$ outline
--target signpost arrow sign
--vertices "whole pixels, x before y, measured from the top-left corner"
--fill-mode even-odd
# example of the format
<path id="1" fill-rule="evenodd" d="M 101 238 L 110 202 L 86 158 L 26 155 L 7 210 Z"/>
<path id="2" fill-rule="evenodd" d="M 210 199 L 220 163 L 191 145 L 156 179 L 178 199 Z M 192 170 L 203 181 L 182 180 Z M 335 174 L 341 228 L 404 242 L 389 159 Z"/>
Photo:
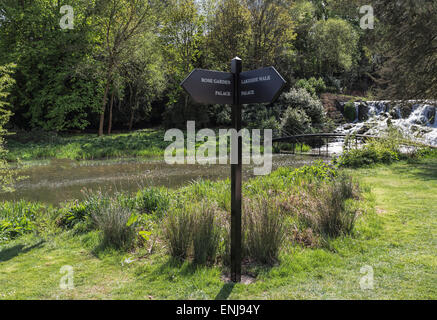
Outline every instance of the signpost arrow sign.
<path id="1" fill-rule="evenodd" d="M 263 103 L 270 103 L 275 100 L 286 83 L 282 76 L 278 73 L 274 67 L 269 67 L 240 73 L 241 89 L 240 104 Z"/>
<path id="2" fill-rule="evenodd" d="M 194 69 L 181 84 L 183 88 L 193 99 L 195 101 L 199 103 L 210 104 L 233 104 L 234 98 L 234 82 L 232 73 L 214 71 L 199 69 Z"/>
<path id="3" fill-rule="evenodd" d="M 232 73 L 196 69 L 180 84 L 194 100 L 199 103 L 210 104 L 232 104 L 232 127 L 238 132 L 240 131 L 242 122 L 242 104 L 257 103 L 271 103 L 277 98 L 281 90 L 285 84 L 284 80 L 274 67 L 270 67 L 252 71 L 242 72 L 242 60 L 237 57 L 232 60 Z M 242 255 L 241 236 L 242 179 L 242 138 L 239 136 L 236 150 L 230 150 L 237 153 L 238 162 L 231 164 L 231 279 L 234 282 L 241 282 L 241 259 Z"/>

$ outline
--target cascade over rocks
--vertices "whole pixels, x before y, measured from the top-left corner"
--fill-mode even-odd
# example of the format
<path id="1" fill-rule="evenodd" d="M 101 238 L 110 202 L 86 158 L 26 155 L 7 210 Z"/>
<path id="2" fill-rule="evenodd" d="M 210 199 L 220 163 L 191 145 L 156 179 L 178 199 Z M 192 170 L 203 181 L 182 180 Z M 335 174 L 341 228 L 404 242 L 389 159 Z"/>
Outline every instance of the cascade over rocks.
<path id="1" fill-rule="evenodd" d="M 378 135 L 392 126 L 400 129 L 406 135 L 420 142 L 432 145 L 437 146 L 437 101 L 409 101 L 405 102 L 387 101 L 370 101 L 364 102 L 360 101 L 354 103 L 358 113 L 357 119 L 352 123 L 344 124 L 337 128 L 335 132 L 350 134 L 359 134 Z M 344 108 L 344 102 L 338 102 Z"/>

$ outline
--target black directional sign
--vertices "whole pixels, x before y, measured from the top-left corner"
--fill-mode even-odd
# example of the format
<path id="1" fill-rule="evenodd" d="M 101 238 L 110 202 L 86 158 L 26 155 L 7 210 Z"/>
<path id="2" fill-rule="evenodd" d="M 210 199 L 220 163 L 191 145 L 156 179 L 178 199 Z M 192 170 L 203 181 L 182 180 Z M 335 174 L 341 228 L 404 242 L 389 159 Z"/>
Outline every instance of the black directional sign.
<path id="1" fill-rule="evenodd" d="M 240 73 L 241 88 L 240 101 L 241 104 L 259 103 L 271 103 L 277 98 L 286 82 L 273 66 L 260 69 Z"/>
<path id="2" fill-rule="evenodd" d="M 234 98 L 234 87 L 233 74 L 224 72 L 196 69 L 188 75 L 188 77 L 180 84 L 194 100 L 199 103 L 210 104 L 233 104 Z"/>
<path id="3" fill-rule="evenodd" d="M 284 80 L 274 67 L 270 67 L 252 71 L 242 72 L 242 60 L 237 57 L 232 60 L 231 68 L 232 73 L 228 73 L 208 70 L 196 69 L 180 84 L 194 100 L 199 103 L 210 104 L 232 104 L 232 127 L 239 133 L 242 121 L 242 104 L 257 103 L 271 103 L 276 99 L 285 84 Z M 242 189 L 242 139 L 238 139 L 236 151 L 238 160 L 237 163 L 231 163 L 231 246 L 230 254 L 231 266 L 231 280 L 234 282 L 241 282 L 241 276 L 242 238 L 241 227 Z"/>

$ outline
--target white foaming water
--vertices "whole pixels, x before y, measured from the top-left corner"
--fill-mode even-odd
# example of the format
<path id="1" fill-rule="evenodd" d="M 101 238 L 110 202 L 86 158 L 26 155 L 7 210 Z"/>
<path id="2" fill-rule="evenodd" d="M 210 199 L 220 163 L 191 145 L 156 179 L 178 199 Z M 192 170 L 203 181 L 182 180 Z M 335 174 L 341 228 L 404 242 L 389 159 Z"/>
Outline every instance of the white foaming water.
<path id="1" fill-rule="evenodd" d="M 389 101 L 371 101 L 369 102 L 354 102 L 358 115 L 361 104 L 367 108 L 367 120 L 360 122 L 356 121 L 351 124 L 345 124 L 336 129 L 336 132 L 351 134 L 355 134 L 378 135 L 386 130 L 390 124 L 400 129 L 405 135 L 410 137 L 417 141 L 437 147 L 437 102 L 427 101 L 423 102 L 407 101 L 411 106 L 411 112 L 404 112 L 407 116 L 403 118 L 402 105 L 399 103 L 393 103 Z M 338 141 L 332 144 L 334 149 L 338 149 Z"/>

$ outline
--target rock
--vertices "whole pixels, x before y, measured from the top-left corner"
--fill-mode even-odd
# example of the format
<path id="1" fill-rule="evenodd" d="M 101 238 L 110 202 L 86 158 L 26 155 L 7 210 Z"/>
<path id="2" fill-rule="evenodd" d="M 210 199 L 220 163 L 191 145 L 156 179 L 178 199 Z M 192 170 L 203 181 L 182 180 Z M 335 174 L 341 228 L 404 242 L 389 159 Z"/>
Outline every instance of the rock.
<path id="1" fill-rule="evenodd" d="M 371 128 L 368 124 L 364 124 L 361 128 L 358 129 L 356 133 L 359 134 L 364 134 L 368 132 Z"/>
<path id="2" fill-rule="evenodd" d="M 364 103 L 360 103 L 358 107 L 358 120 L 360 121 L 364 121 L 368 120 L 368 114 L 369 110 L 368 106 Z"/>
<path id="3" fill-rule="evenodd" d="M 389 117 L 386 122 L 387 126 L 390 127 L 392 126 L 392 121 L 391 117 Z"/>
<path id="4" fill-rule="evenodd" d="M 342 113 L 344 113 L 344 107 L 345 103 L 344 102 L 340 102 L 337 100 L 335 100 L 335 105 L 336 109 Z"/>
<path id="5" fill-rule="evenodd" d="M 427 116 L 428 120 L 432 126 L 436 121 L 437 109 L 436 107 L 432 107 L 434 108 L 431 108 L 428 112 Z"/>
<path id="6" fill-rule="evenodd" d="M 394 109 L 391 109 L 389 113 L 391 117 L 391 118 L 396 120 L 400 118 L 399 117 L 397 110 L 393 108 Z"/>
<path id="7" fill-rule="evenodd" d="M 404 103 L 399 106 L 400 107 L 400 111 L 402 119 L 407 119 L 411 114 L 413 109 L 413 105 L 410 103 Z"/>

